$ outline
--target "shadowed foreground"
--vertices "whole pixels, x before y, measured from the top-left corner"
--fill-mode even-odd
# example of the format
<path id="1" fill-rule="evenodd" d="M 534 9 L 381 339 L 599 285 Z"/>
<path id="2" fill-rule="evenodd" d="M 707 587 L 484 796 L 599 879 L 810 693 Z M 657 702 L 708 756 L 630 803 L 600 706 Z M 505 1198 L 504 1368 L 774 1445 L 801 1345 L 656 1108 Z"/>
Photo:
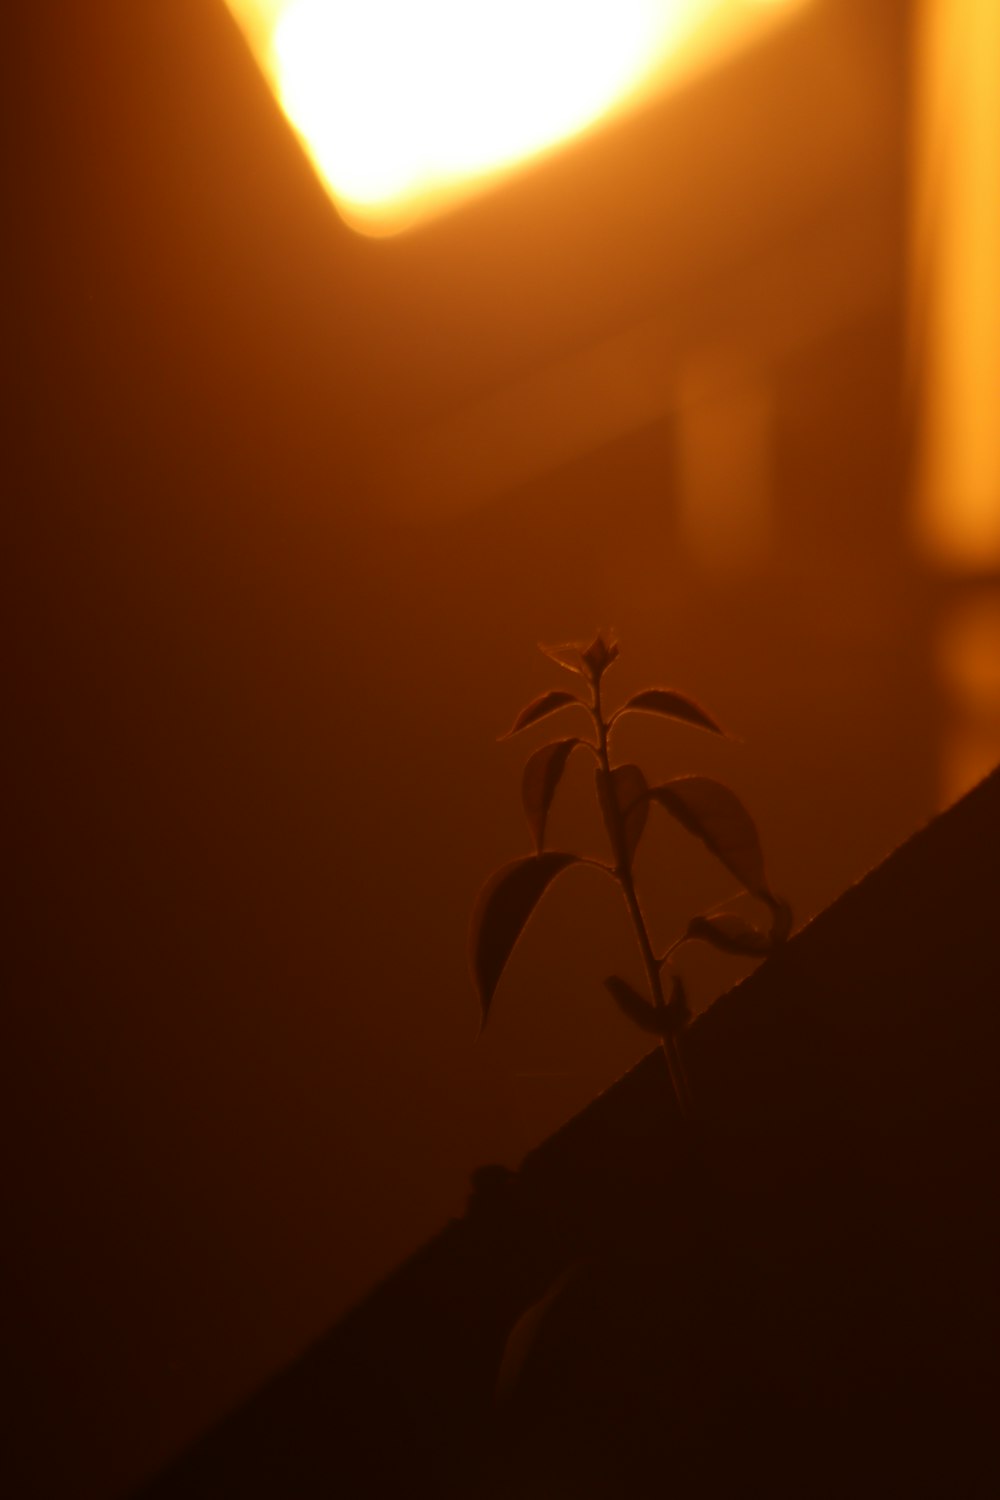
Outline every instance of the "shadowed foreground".
<path id="1" fill-rule="evenodd" d="M 982 1495 L 996 1493 L 1000 1234 L 1000 770 L 880 865 L 693 1026 L 686 1044 L 699 1121 L 686 1132 L 675 1114 L 661 1054 L 653 1053 L 529 1157 L 516 1175 L 489 1168 L 477 1175 L 469 1208 L 296 1363 L 219 1426 L 143 1493 L 147 1500 L 429 1493 L 444 1496 L 851 1495 Z M 518 1317 L 547 1293 L 547 1302 L 503 1351 Z"/>

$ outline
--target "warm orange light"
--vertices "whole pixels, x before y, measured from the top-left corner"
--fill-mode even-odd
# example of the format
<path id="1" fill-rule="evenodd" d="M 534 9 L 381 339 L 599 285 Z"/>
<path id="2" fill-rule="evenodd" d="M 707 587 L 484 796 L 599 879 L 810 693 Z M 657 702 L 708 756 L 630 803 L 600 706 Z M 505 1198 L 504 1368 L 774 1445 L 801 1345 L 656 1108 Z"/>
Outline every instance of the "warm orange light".
<path id="1" fill-rule="evenodd" d="M 940 624 L 934 660 L 948 711 L 942 758 L 942 805 L 949 806 L 1000 763 L 1000 599 L 986 593 L 956 602 Z"/>
<path id="2" fill-rule="evenodd" d="M 913 298 L 925 397 L 918 501 L 921 538 L 936 559 L 949 567 L 988 571 L 1000 566 L 1000 4 L 995 0 L 922 0 L 916 98 Z"/>
<path id="3" fill-rule="evenodd" d="M 795 8 L 804 0 L 227 0 L 284 109 L 348 223 L 368 233 L 391 234 L 462 198 L 505 170 L 577 135 L 648 93 L 655 85 L 743 38 L 772 16 Z"/>

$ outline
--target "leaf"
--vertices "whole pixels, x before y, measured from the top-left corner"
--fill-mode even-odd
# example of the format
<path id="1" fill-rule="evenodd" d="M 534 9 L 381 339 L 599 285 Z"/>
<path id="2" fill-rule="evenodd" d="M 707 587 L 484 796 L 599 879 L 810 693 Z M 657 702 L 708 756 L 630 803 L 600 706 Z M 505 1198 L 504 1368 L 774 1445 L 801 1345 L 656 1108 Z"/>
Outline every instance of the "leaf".
<path id="1" fill-rule="evenodd" d="M 604 984 L 621 1011 L 631 1022 L 647 1032 L 658 1036 L 662 1034 L 663 1026 L 662 1019 L 654 1005 L 642 996 L 626 981 L 618 976 L 610 976 L 604 980 Z"/>
<path id="2" fill-rule="evenodd" d="M 645 1032 L 661 1037 L 677 1034 L 691 1017 L 682 981 L 675 972 L 672 976 L 671 995 L 665 1006 L 659 1008 L 641 995 L 626 981 L 618 976 L 609 976 L 603 983 L 625 1016 Z"/>
<path id="3" fill-rule="evenodd" d="M 773 900 L 767 886 L 762 852 L 756 825 L 736 794 L 723 784 L 707 777 L 689 776 L 674 779 L 650 790 L 649 796 L 664 807 L 690 832 L 702 840 L 708 848 L 747 889 L 770 904 Z"/>
<path id="4" fill-rule="evenodd" d="M 493 996 L 513 948 L 542 895 L 554 878 L 570 865 L 581 862 L 580 856 L 568 853 L 547 852 L 525 857 L 505 865 L 489 879 L 479 894 L 470 924 L 470 963 L 482 1010 L 482 1023 L 485 1027 Z"/>
<path id="5" fill-rule="evenodd" d="M 792 913 L 789 904 L 780 897 L 765 892 L 764 898 L 771 910 L 772 920 L 770 931 L 766 932 L 754 926 L 737 913 L 697 916 L 690 922 L 685 938 L 705 941 L 726 952 L 747 956 L 767 956 L 788 939 L 792 924 Z"/>
<path id="6" fill-rule="evenodd" d="M 583 660 L 583 647 L 578 644 L 570 644 L 547 646 L 539 643 L 539 649 L 550 659 L 566 669 L 581 676 L 586 676 L 586 669 Z"/>
<path id="7" fill-rule="evenodd" d="M 701 940 L 728 953 L 746 956 L 764 956 L 770 952 L 774 945 L 773 937 L 750 924 L 737 914 L 723 913 L 715 916 L 697 916 L 690 922 L 686 935 L 686 939 Z"/>
<path id="8" fill-rule="evenodd" d="M 648 818 L 649 804 L 646 794 L 648 789 L 644 774 L 636 764 L 625 764 L 613 769 L 610 774 L 614 798 L 614 806 L 622 823 L 625 841 L 625 853 L 630 867 Z M 606 773 L 600 769 L 596 772 L 599 799 L 607 824 L 608 814 L 606 791 Z"/>
<path id="9" fill-rule="evenodd" d="M 601 631 L 588 646 L 581 643 L 570 643 L 552 646 L 539 645 L 539 649 L 552 660 L 561 666 L 593 682 L 599 681 L 605 670 L 619 657 L 619 647 L 611 633 Z"/>
<path id="10" fill-rule="evenodd" d="M 617 710 L 611 719 L 612 724 L 625 713 L 632 711 L 662 715 L 719 734 L 725 734 L 724 730 L 707 712 L 691 699 L 671 690 L 660 688 L 651 688 L 636 694 Z"/>
<path id="11" fill-rule="evenodd" d="M 530 831 L 537 850 L 542 850 L 548 813 L 556 790 L 573 749 L 582 742 L 577 736 L 546 744 L 532 754 L 525 765 L 522 780 L 522 800 Z"/>
<path id="12" fill-rule="evenodd" d="M 535 699 L 522 710 L 511 727 L 504 735 L 500 736 L 501 740 L 509 738 L 523 729 L 565 706 L 582 703 L 581 699 L 576 694 L 561 690 L 552 690 Z"/>

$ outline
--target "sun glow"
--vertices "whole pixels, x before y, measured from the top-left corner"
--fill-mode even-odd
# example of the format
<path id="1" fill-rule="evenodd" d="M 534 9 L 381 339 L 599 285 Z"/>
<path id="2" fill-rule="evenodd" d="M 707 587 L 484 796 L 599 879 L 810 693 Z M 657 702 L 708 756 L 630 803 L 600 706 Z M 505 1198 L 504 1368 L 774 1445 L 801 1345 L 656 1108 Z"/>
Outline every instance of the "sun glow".
<path id="1" fill-rule="evenodd" d="M 503 4 L 477 0 L 227 0 L 282 105 L 347 222 L 368 233 L 392 233 L 479 189 L 498 174 L 577 135 L 648 93 L 668 71 L 673 74 L 803 0 L 503 0 Z"/>

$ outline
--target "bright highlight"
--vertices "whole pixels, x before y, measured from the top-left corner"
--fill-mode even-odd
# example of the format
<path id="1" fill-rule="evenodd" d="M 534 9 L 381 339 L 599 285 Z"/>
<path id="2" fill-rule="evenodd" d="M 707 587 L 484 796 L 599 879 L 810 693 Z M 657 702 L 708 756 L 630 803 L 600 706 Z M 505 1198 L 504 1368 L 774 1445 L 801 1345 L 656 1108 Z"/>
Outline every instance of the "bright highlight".
<path id="1" fill-rule="evenodd" d="M 392 233 L 482 186 L 497 174 L 575 136 L 642 95 L 663 72 L 667 62 L 795 4 L 796 0 L 481 0 L 228 0 L 288 116 L 347 221 L 369 233 Z"/>

